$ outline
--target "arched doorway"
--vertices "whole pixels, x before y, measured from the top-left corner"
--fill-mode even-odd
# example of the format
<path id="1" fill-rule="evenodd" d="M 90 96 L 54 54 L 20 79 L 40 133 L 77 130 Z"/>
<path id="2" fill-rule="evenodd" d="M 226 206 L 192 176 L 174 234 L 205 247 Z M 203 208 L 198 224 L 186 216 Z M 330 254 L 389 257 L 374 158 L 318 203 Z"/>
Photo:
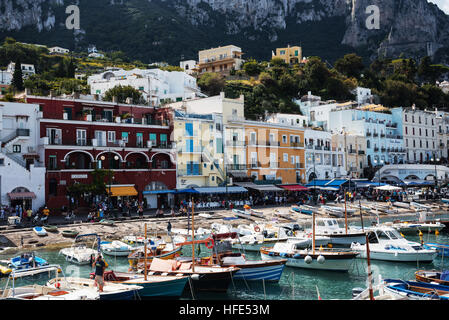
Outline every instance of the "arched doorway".
<path id="1" fill-rule="evenodd" d="M 72 152 L 74 153 L 67 154 L 65 160 L 65 165 L 66 169 L 92 169 L 92 161 L 91 156 L 83 152 Z"/>
<path id="2" fill-rule="evenodd" d="M 309 174 L 309 176 L 308 181 L 310 182 L 318 178 L 317 175 L 313 172 Z"/>
<path id="3" fill-rule="evenodd" d="M 32 200 L 36 198 L 36 195 L 28 189 L 24 187 L 15 187 L 8 195 L 10 199 L 10 207 L 14 209 L 17 207 L 21 207 L 23 211 L 24 210 L 32 209 Z"/>

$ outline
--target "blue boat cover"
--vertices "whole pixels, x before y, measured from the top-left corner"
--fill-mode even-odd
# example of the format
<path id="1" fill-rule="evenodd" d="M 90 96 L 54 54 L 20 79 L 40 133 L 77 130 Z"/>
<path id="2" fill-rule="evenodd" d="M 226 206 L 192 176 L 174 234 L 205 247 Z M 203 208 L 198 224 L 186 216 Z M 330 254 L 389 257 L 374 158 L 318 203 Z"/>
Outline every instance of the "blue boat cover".
<path id="1" fill-rule="evenodd" d="M 446 270 L 442 272 L 440 276 L 440 280 L 449 281 L 449 270 Z"/>

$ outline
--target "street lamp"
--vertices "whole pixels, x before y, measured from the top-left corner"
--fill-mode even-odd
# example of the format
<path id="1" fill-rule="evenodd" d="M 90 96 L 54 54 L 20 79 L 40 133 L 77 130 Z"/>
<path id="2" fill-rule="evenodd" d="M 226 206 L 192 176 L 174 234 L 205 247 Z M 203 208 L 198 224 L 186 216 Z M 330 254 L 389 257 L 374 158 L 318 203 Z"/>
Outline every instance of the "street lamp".
<path id="1" fill-rule="evenodd" d="M 381 179 L 380 170 L 384 163 L 384 160 L 377 161 L 379 160 L 375 159 L 374 158 L 374 162 L 376 165 L 376 167 L 378 162 L 379 164 L 379 168 L 378 170 L 379 176 L 378 180 L 379 184 L 380 187 Z"/>
<path id="2" fill-rule="evenodd" d="M 438 161 L 439 163 L 440 159 L 439 157 L 438 159 L 435 153 L 434 157 L 431 158 L 431 162 L 433 162 L 435 167 L 435 189 L 438 193 L 438 182 L 437 173 L 437 169 L 436 166 Z"/>
<path id="3" fill-rule="evenodd" d="M 111 199 L 110 199 L 112 192 L 112 175 L 113 174 L 109 175 L 109 185 L 108 202 L 109 207 L 111 203 Z M 111 154 L 109 151 L 108 155 L 108 159 L 110 168 L 110 171 L 113 166 L 111 162 Z M 99 158 L 103 161 L 105 161 L 106 157 L 103 155 Z M 119 158 L 116 154 L 113 159 L 117 161 Z"/>

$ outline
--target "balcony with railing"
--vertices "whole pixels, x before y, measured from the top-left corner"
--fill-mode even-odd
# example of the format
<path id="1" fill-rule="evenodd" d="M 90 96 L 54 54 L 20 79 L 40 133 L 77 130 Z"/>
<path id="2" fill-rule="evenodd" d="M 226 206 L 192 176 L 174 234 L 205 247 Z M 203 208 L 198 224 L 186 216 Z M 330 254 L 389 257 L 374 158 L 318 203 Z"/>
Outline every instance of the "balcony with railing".
<path id="1" fill-rule="evenodd" d="M 290 146 L 296 148 L 304 148 L 304 143 L 300 142 L 290 142 Z"/>
<path id="2" fill-rule="evenodd" d="M 180 153 L 187 153 L 185 154 L 192 153 L 201 153 L 203 151 L 203 147 L 201 146 L 190 146 L 192 147 L 184 146 L 180 146 L 177 148 L 177 152 Z"/>
<path id="3" fill-rule="evenodd" d="M 227 141 L 226 142 L 226 146 L 233 147 L 241 147 L 245 146 L 245 142 L 243 141 L 239 141 L 229 140 Z"/>
<path id="4" fill-rule="evenodd" d="M 367 130 L 366 132 L 366 136 L 369 137 L 373 134 L 371 132 Z"/>
<path id="5" fill-rule="evenodd" d="M 374 147 L 374 152 L 378 152 L 379 150 L 379 148 L 378 147 Z"/>
<path id="6" fill-rule="evenodd" d="M 358 155 L 365 155 L 365 151 L 363 150 L 359 150 L 358 153 Z"/>
<path id="7" fill-rule="evenodd" d="M 386 125 L 387 128 L 397 128 L 397 123 L 394 123 L 388 122 Z"/>
<path id="8" fill-rule="evenodd" d="M 251 168 L 259 168 L 261 167 L 261 163 L 259 162 L 251 162 L 250 167 Z"/>
<path id="9" fill-rule="evenodd" d="M 373 135 L 373 137 L 378 137 L 379 134 L 376 132 L 374 132 Z"/>
<path id="10" fill-rule="evenodd" d="M 317 146 L 319 145 L 315 146 L 315 150 L 323 150 L 323 146 Z"/>
<path id="11" fill-rule="evenodd" d="M 307 144 L 306 147 L 306 149 L 314 149 L 314 145 L 312 144 Z"/>
<path id="12" fill-rule="evenodd" d="M 198 168 L 188 169 L 177 169 L 177 175 L 180 176 L 201 176 L 203 175 L 203 171 L 201 167 L 196 167 Z"/>
<path id="13" fill-rule="evenodd" d="M 245 164 L 228 164 L 227 166 L 227 170 L 240 171 L 247 170 L 247 165 Z"/>
<path id="14" fill-rule="evenodd" d="M 305 168 L 304 163 L 296 163 L 295 166 L 296 169 L 301 169 Z"/>

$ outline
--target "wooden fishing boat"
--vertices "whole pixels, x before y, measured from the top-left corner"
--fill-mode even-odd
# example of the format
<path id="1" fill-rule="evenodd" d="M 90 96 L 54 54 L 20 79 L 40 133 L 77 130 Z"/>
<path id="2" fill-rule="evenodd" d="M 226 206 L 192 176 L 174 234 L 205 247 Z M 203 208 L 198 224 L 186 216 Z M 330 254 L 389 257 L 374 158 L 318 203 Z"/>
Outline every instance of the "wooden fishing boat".
<path id="1" fill-rule="evenodd" d="M 162 244 L 155 247 L 150 247 L 146 250 L 148 250 L 147 261 L 151 262 L 153 258 L 164 259 L 174 259 L 181 255 L 182 247 L 183 246 L 175 247 L 170 243 L 166 244 Z M 128 260 L 129 264 L 132 269 L 137 269 L 139 264 L 143 263 L 145 259 L 145 254 L 143 248 L 139 248 L 128 255 Z"/>
<path id="2" fill-rule="evenodd" d="M 52 232 L 54 233 L 58 232 L 58 227 L 56 226 L 50 225 L 46 225 L 42 227 L 48 232 Z"/>
<path id="3" fill-rule="evenodd" d="M 213 246 L 212 250 L 213 254 L 209 257 L 205 257 L 197 260 L 198 265 L 217 265 L 223 267 L 229 267 L 234 266 L 240 269 L 234 276 L 234 280 L 244 280 L 253 281 L 262 280 L 272 282 L 278 282 L 284 269 L 287 260 L 268 261 L 260 260 L 248 260 L 244 254 L 232 252 L 232 246 L 229 239 L 234 239 L 238 237 L 237 233 L 233 232 L 234 233 L 212 234 Z M 178 261 L 191 261 L 191 258 L 179 258 Z"/>
<path id="4" fill-rule="evenodd" d="M 444 285 L 421 282 L 398 280 L 400 279 L 384 279 L 385 287 L 385 291 L 389 292 L 395 296 L 404 297 L 411 300 L 449 300 L 449 286 Z"/>
<path id="5" fill-rule="evenodd" d="M 205 291 L 210 292 L 226 292 L 235 275 L 240 269 L 232 266 L 228 267 L 221 267 L 216 265 L 204 266 L 195 264 L 191 261 L 165 260 L 154 258 L 147 268 L 149 276 L 158 275 L 175 276 L 173 275 L 188 276 L 192 278 L 192 289 L 197 292 L 201 292 Z M 142 270 L 145 266 L 140 265 L 138 270 Z"/>
<path id="6" fill-rule="evenodd" d="M 62 232 L 62 236 L 70 238 L 76 238 L 78 236 L 79 232 L 74 230 L 63 230 Z"/>
<path id="7" fill-rule="evenodd" d="M 296 213 L 305 214 L 311 216 L 313 213 L 313 211 L 309 209 L 303 208 L 299 206 L 292 206 L 291 208 L 291 212 Z"/>
<path id="8" fill-rule="evenodd" d="M 177 275 L 173 276 L 157 275 L 147 275 L 147 279 L 141 274 L 111 271 L 105 271 L 104 276 L 107 285 L 110 283 L 116 283 L 128 285 L 137 285 L 144 288 L 139 293 L 140 298 L 179 298 L 183 292 L 190 277 Z"/>
<path id="9" fill-rule="evenodd" d="M 437 283 L 442 285 L 449 286 L 449 271 L 426 270 L 425 270 L 419 270 L 415 272 L 415 277 L 418 282 L 433 283 Z"/>

